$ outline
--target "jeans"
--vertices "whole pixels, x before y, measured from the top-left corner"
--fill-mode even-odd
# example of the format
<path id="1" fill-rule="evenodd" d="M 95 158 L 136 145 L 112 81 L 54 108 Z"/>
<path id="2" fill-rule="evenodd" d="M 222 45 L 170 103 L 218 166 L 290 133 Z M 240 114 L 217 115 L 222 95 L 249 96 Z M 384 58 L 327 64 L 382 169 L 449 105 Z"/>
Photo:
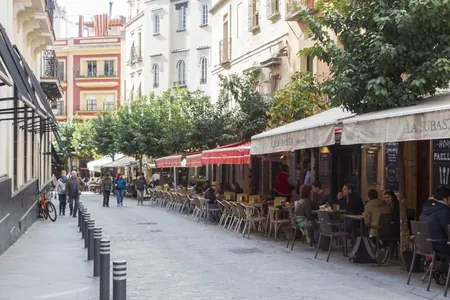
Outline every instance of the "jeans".
<path id="1" fill-rule="evenodd" d="M 144 190 L 137 190 L 137 197 L 138 201 L 143 201 L 144 195 L 145 191 L 144 193 Z"/>
<path id="2" fill-rule="evenodd" d="M 117 203 L 118 205 L 123 203 L 124 193 L 125 192 L 122 188 L 122 190 L 116 189 L 116 195 Z"/>
<path id="3" fill-rule="evenodd" d="M 103 207 L 109 207 L 109 200 L 111 192 L 112 191 L 107 190 L 109 191 L 104 190 L 103 193 Z"/>
<path id="4" fill-rule="evenodd" d="M 69 198 L 69 204 L 70 212 L 73 217 L 76 217 L 77 215 L 77 210 L 79 205 L 79 201 L 80 195 L 70 195 Z"/>
<path id="5" fill-rule="evenodd" d="M 66 194 L 58 194 L 59 200 L 59 213 L 60 215 L 63 214 L 65 215 L 66 203 L 67 202 L 66 199 L 67 199 Z"/>

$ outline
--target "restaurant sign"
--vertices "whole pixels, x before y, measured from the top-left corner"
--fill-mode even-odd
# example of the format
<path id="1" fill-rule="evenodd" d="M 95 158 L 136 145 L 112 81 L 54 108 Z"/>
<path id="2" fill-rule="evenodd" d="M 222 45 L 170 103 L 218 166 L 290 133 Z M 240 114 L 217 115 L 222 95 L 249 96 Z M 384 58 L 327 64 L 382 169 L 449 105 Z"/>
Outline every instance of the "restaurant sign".
<path id="1" fill-rule="evenodd" d="M 433 181 L 432 179 L 433 187 L 433 191 L 437 187 L 442 185 L 449 186 L 450 182 L 450 139 L 440 139 L 438 140 L 433 140 Z"/>

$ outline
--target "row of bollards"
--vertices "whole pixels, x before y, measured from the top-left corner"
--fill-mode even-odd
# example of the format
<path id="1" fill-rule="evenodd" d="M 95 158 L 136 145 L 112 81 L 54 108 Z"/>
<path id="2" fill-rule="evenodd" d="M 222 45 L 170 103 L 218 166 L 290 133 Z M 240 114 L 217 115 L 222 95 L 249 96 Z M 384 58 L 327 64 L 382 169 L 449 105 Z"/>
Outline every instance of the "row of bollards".
<path id="1" fill-rule="evenodd" d="M 99 277 L 99 300 L 110 300 L 110 251 L 111 249 L 110 240 L 106 238 L 102 238 L 102 228 L 98 227 L 95 227 L 95 221 L 91 219 L 91 215 L 87 211 L 82 202 L 79 202 L 78 213 L 78 226 L 84 240 L 84 248 L 87 249 L 87 261 L 93 261 L 93 277 Z M 113 300 L 126 300 L 126 261 L 124 260 L 113 261 Z"/>

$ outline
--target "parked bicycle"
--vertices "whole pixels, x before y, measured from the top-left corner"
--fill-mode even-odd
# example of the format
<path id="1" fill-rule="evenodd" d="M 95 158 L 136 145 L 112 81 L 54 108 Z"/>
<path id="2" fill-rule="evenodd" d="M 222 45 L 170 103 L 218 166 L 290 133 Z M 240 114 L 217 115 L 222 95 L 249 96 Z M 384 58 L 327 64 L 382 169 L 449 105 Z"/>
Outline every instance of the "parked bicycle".
<path id="1" fill-rule="evenodd" d="M 50 199 L 51 199 L 50 191 L 46 192 L 42 191 L 37 195 L 36 200 L 38 203 L 38 217 L 47 219 L 48 218 L 53 222 L 55 222 L 57 218 L 57 214 L 56 209 L 54 205 L 51 201 Z"/>

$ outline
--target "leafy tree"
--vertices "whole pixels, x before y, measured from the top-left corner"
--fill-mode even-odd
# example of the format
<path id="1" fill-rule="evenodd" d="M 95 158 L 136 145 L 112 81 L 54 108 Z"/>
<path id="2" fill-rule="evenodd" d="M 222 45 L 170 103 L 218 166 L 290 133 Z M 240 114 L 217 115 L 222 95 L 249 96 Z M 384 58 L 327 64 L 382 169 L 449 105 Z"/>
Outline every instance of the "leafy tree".
<path id="1" fill-rule="evenodd" d="M 314 76 L 309 72 L 298 72 L 293 75 L 290 83 L 275 93 L 272 104 L 268 111 L 270 127 L 278 127 L 313 115 L 328 108 L 327 102 L 326 102 L 321 94 L 321 87 L 316 81 Z"/>
<path id="2" fill-rule="evenodd" d="M 342 1 L 324 1 L 319 1 L 315 8 L 321 13 L 311 14 L 311 10 L 301 10 L 300 15 L 311 31 L 311 36 L 315 43 L 313 47 L 302 50 L 300 54 L 318 57 L 330 66 L 331 76 L 324 85 L 333 105 L 343 105 L 353 112 L 360 113 L 390 108 L 407 106 L 415 104 L 417 100 L 428 94 L 434 94 L 437 89 L 447 88 L 450 80 L 450 60 L 449 56 L 450 34 L 450 1 L 426 1 L 412 0 L 390 1 L 392 0 Z M 330 31 L 339 37 L 339 43 L 332 38 Z"/>
<path id="3" fill-rule="evenodd" d="M 63 153 L 63 157 L 70 160 L 75 154 L 75 150 L 73 146 L 72 145 L 72 140 L 73 134 L 75 130 L 75 125 L 72 118 L 69 119 L 63 122 L 59 122 L 58 125 L 58 132 L 61 139 L 61 146 L 57 143 L 55 143 L 55 150 L 58 152 Z"/>
<path id="4" fill-rule="evenodd" d="M 267 112 L 271 104 L 271 99 L 267 96 L 261 94 L 254 88 L 261 71 L 260 68 L 247 72 L 241 76 L 237 74 L 232 74 L 227 77 L 219 74 L 219 81 L 220 93 L 218 102 L 227 105 L 231 101 L 237 104 L 237 108 L 233 111 L 232 115 L 235 133 L 236 141 L 249 139 L 254 135 L 264 131 L 267 127 L 269 118 Z"/>
<path id="5" fill-rule="evenodd" d="M 110 156 L 114 161 L 114 157 L 118 152 L 118 119 L 116 114 L 111 112 L 103 112 L 98 114 L 97 114 L 96 118 L 92 119 L 91 123 L 93 131 L 93 146 L 96 150 L 98 154 L 105 156 Z"/>
<path id="6" fill-rule="evenodd" d="M 90 121 L 81 122 L 75 123 L 75 128 L 72 136 L 71 145 L 74 149 L 76 157 L 81 158 L 89 158 L 93 157 L 94 158 L 97 156 L 95 147 L 93 143 L 94 133 L 93 127 Z"/>

